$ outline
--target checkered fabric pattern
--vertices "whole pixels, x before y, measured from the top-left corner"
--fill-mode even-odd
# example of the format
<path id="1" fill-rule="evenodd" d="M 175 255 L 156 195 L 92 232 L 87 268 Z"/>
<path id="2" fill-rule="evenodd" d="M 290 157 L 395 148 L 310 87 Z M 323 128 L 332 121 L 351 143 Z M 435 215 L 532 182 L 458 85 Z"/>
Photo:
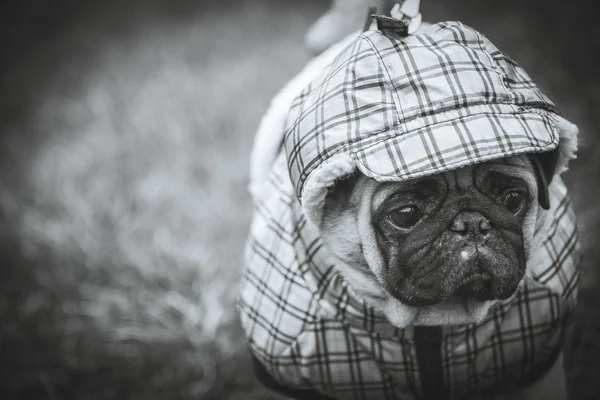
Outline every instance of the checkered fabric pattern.
<path id="1" fill-rule="evenodd" d="M 397 329 L 386 318 L 355 297 L 332 263 L 316 228 L 305 219 L 288 175 L 283 153 L 274 165 L 270 180 L 257 204 L 245 255 L 246 269 L 242 282 L 239 304 L 242 322 L 250 349 L 275 380 L 288 387 L 300 389 L 313 389 L 332 397 L 342 399 L 418 399 L 422 394 L 413 332 L 413 328 Z M 564 184 L 557 177 L 550 187 L 553 220 L 549 229 L 536 234 L 527 278 L 515 297 L 492 308 L 487 318 L 481 323 L 445 328 L 442 352 L 445 382 L 452 398 L 477 398 L 488 393 L 508 392 L 529 383 L 550 367 L 562 345 L 563 335 L 576 301 L 580 260 L 574 214 Z"/>
<path id="2" fill-rule="evenodd" d="M 239 300 L 241 319 L 250 349 L 275 380 L 290 388 L 313 389 L 338 399 L 414 399 L 423 396 L 412 328 L 399 329 L 354 295 L 333 264 L 315 225 L 309 222 L 302 203 L 303 192 L 325 164 L 341 155 L 351 158 L 362 173 L 379 181 L 399 181 L 519 153 L 549 151 L 558 145 L 554 105 L 539 90 L 524 71 L 479 33 L 457 22 L 439 23 L 414 36 L 399 37 L 392 31 L 368 31 L 359 36 L 293 101 L 284 136 L 284 145 L 271 170 L 270 179 L 255 200 L 255 210 L 245 254 L 245 268 Z M 550 186 L 551 228 L 536 232 L 527 275 L 516 296 L 493 307 L 483 323 L 444 327 L 442 351 L 445 383 L 453 399 L 507 390 L 527 384 L 554 361 L 576 300 L 580 262 L 575 217 L 564 185 L 557 175 Z"/>
<path id="3" fill-rule="evenodd" d="M 362 173 L 379 181 L 398 181 L 440 172 L 452 168 L 521 153 L 549 151 L 556 147 L 558 142 L 553 115 L 558 113 L 554 105 L 537 87 L 525 71 L 478 32 L 458 22 L 447 22 L 433 25 L 422 33 L 405 37 L 398 36 L 392 31 L 366 31 L 340 53 L 333 63 L 300 94 L 291 106 L 285 136 L 285 147 L 288 158 L 288 168 L 298 196 L 302 200 L 303 186 L 313 171 L 327 160 L 341 153 L 350 155 Z"/>

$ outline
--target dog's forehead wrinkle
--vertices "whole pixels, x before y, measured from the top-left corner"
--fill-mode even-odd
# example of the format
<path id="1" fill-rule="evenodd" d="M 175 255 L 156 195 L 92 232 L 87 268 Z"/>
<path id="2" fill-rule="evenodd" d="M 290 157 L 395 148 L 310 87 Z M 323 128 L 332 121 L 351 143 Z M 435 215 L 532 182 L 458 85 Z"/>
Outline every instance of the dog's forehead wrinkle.
<path id="1" fill-rule="evenodd" d="M 449 171 L 443 174 L 443 175 L 446 181 L 447 185 L 449 191 L 453 191 L 456 190 L 457 184 L 456 171 Z"/>
<path id="2" fill-rule="evenodd" d="M 456 178 L 457 188 L 461 190 L 468 190 L 472 186 L 473 182 L 473 166 L 467 166 L 469 167 L 462 168 L 456 171 L 455 174 Z"/>
<path id="3" fill-rule="evenodd" d="M 449 192 L 460 190 L 464 190 L 472 185 L 473 177 L 473 166 L 467 166 L 454 170 L 449 171 L 442 173 L 446 181 Z"/>
<path id="4" fill-rule="evenodd" d="M 395 194 L 400 193 L 404 191 L 416 183 L 413 181 L 400 181 L 398 182 L 376 182 L 377 187 L 374 192 L 374 196 L 372 204 L 372 210 L 374 211 L 380 208 L 386 200 Z"/>
<path id="5" fill-rule="evenodd" d="M 486 172 L 491 171 L 496 171 L 504 175 L 511 176 L 515 176 L 519 177 L 525 175 L 529 175 L 533 176 L 533 170 L 530 164 L 506 164 L 502 165 L 498 164 L 483 164 L 478 166 L 476 170 L 476 175 L 480 175 Z"/>
<path id="6" fill-rule="evenodd" d="M 524 153 L 519 155 L 507 157 L 502 159 L 506 165 L 507 164 L 511 165 L 528 166 L 530 163 L 528 157 Z"/>
<path id="7" fill-rule="evenodd" d="M 526 180 L 531 179 L 535 179 L 532 163 L 526 155 L 518 155 L 505 158 L 493 160 L 476 165 L 475 176 L 481 176 L 490 171 L 495 171 L 508 176 L 517 177 Z"/>
<path id="8" fill-rule="evenodd" d="M 486 178 L 490 183 L 490 179 L 494 182 L 496 182 L 491 174 L 491 173 L 500 174 L 498 176 L 504 176 L 510 179 L 517 179 L 525 183 L 529 189 L 530 193 L 533 197 L 532 200 L 537 200 L 537 180 L 531 164 L 527 160 L 522 164 L 505 164 L 502 166 L 498 164 L 491 164 L 483 165 L 477 169 L 475 181 L 480 183 L 485 182 Z"/>
<path id="9" fill-rule="evenodd" d="M 508 156 L 508 157 L 492 159 L 475 165 L 478 166 L 489 165 L 516 165 L 525 166 L 529 165 L 529 161 L 526 154 L 517 154 L 519 155 Z"/>
<path id="10" fill-rule="evenodd" d="M 374 211 L 378 209 L 392 196 L 399 194 L 416 194 L 428 191 L 435 193 L 437 191 L 443 191 L 444 182 L 442 177 L 444 173 L 441 173 L 404 181 L 380 182 L 374 182 L 377 186 L 373 196 L 372 209 Z M 426 184 L 426 182 L 434 182 L 438 189 L 434 189 L 432 185 Z"/>

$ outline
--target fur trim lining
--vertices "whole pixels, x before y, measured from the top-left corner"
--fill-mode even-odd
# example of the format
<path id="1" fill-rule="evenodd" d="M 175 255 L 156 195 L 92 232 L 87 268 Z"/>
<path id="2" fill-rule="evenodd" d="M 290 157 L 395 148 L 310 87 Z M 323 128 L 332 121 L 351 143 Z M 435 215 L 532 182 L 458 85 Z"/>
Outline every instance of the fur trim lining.
<path id="1" fill-rule="evenodd" d="M 576 154 L 578 143 L 578 136 L 579 130 L 577 126 L 562 117 L 557 117 L 556 129 L 557 129 L 559 136 L 559 154 L 555 171 L 555 175 L 559 175 L 568 170 L 569 164 L 570 161 L 577 158 Z"/>
<path id="2" fill-rule="evenodd" d="M 268 110 L 261 120 L 254 141 L 253 148 L 250 158 L 250 177 L 249 190 L 253 199 L 256 199 L 268 177 L 270 169 L 280 149 L 285 131 L 285 124 L 291 104 L 297 95 L 352 41 L 361 33 L 355 32 L 331 47 L 319 56 L 311 60 L 298 75 L 293 78 L 272 100 Z"/>
<path id="3" fill-rule="evenodd" d="M 325 199 L 329 188 L 334 184 L 337 179 L 349 175 L 354 172 L 356 165 L 355 161 L 347 154 L 339 154 L 331 158 L 323 163 L 313 171 L 305 182 L 301 197 L 301 201 L 304 213 L 309 221 L 318 228 L 320 228 L 322 220 Z"/>

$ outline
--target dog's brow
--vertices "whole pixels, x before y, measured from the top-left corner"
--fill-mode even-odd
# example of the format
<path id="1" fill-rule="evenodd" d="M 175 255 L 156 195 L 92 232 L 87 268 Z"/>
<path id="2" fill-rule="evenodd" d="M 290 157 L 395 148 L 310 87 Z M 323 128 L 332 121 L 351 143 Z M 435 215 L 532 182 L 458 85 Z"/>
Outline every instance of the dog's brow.
<path id="1" fill-rule="evenodd" d="M 485 163 L 477 166 L 475 173 L 478 175 L 487 173 L 492 171 L 508 176 L 515 177 L 523 179 L 525 175 L 531 172 L 530 167 L 526 164 L 519 164 L 506 162 L 504 163 L 497 162 L 499 163 Z"/>
<path id="2" fill-rule="evenodd" d="M 399 192 L 406 193 L 414 193 L 421 192 L 427 189 L 431 189 L 431 186 L 435 186 L 439 185 L 436 179 L 430 177 L 420 178 L 421 179 L 399 182 L 393 183 L 392 189 L 388 192 L 394 194 Z"/>
<path id="3" fill-rule="evenodd" d="M 374 195 L 373 209 L 387 209 L 401 199 L 416 198 L 423 198 L 423 194 L 428 191 L 433 192 L 439 192 L 441 183 L 437 179 L 430 177 L 425 177 L 417 180 L 398 182 L 390 182 L 382 185 L 377 188 Z"/>
<path id="4" fill-rule="evenodd" d="M 483 163 L 480 165 L 500 165 L 523 166 L 527 166 L 528 164 L 526 157 L 522 155 L 515 155 L 517 156 L 512 156 L 498 159 L 494 159 Z"/>
<path id="5" fill-rule="evenodd" d="M 519 188 L 530 190 L 527 179 L 524 178 L 522 174 L 513 174 L 508 171 L 502 171 L 491 169 L 483 172 L 483 176 L 481 177 L 483 186 L 489 188 L 486 190 L 502 191 L 513 188 L 521 187 Z"/>

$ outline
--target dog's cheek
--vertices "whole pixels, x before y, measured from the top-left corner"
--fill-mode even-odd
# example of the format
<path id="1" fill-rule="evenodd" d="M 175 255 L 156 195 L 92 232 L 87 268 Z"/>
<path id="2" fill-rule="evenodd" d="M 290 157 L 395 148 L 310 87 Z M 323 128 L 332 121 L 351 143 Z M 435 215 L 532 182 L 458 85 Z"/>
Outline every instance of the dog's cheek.
<path id="1" fill-rule="evenodd" d="M 352 214 L 352 210 L 347 210 L 344 212 L 337 210 L 335 212 L 327 213 L 324 217 L 322 226 L 321 235 L 324 243 L 338 258 L 346 263 L 352 264 L 359 262 L 363 259 L 362 252 L 361 242 L 357 232 L 356 220 Z"/>
<path id="2" fill-rule="evenodd" d="M 537 202 L 532 202 L 531 206 L 527 213 L 523 219 L 522 226 L 522 231 L 525 255 L 527 260 L 530 258 L 531 253 L 535 234 L 538 230 L 545 217 L 549 212 L 538 206 Z"/>

